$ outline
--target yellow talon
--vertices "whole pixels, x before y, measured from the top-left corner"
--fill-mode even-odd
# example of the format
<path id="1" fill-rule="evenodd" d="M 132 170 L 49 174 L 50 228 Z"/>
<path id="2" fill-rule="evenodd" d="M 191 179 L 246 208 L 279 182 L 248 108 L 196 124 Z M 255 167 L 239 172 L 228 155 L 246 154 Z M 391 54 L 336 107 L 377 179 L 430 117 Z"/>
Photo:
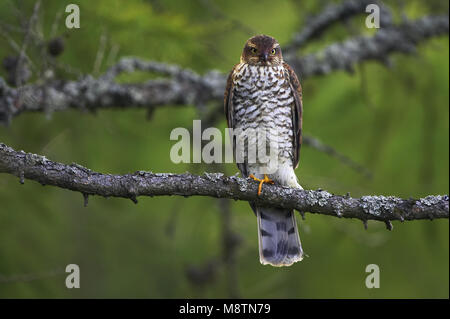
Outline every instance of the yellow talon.
<path id="1" fill-rule="evenodd" d="M 252 174 L 251 174 L 248 176 L 256 181 L 261 182 L 259 183 L 258 192 L 258 197 L 261 194 L 263 182 L 264 183 L 274 184 L 274 181 L 269 178 L 268 177 L 265 173 L 263 179 L 259 179 L 257 178 Z"/>

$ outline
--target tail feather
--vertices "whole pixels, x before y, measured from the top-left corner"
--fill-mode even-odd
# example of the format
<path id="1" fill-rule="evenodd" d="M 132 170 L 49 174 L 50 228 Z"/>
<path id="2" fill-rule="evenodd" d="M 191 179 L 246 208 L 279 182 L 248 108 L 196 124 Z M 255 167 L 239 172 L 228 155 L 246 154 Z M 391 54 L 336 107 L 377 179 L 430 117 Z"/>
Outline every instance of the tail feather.
<path id="1" fill-rule="evenodd" d="M 256 207 L 258 230 L 260 262 L 263 264 L 269 264 L 273 266 L 289 266 L 298 261 L 303 260 L 303 252 L 297 227 L 294 211 L 279 208 L 263 207 Z"/>

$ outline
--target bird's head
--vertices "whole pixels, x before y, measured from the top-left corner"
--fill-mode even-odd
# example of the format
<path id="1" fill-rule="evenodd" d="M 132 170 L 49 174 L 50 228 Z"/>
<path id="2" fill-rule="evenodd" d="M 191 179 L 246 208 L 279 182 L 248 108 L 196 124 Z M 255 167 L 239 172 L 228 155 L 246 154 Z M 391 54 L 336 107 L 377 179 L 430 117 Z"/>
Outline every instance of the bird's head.
<path id="1" fill-rule="evenodd" d="M 265 35 L 257 35 L 247 40 L 242 53 L 241 58 L 241 63 L 246 63 L 251 65 L 268 66 L 274 66 L 281 65 L 283 61 L 280 45 L 278 43 L 275 39 L 269 36 Z"/>

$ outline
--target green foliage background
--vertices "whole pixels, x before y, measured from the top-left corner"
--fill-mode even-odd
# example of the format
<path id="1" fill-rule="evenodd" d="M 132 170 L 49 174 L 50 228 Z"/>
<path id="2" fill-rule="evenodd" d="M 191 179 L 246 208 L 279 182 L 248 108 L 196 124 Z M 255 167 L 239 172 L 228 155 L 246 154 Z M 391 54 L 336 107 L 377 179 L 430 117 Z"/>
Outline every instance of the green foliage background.
<path id="1" fill-rule="evenodd" d="M 217 200 L 210 198 L 182 198 L 173 197 L 139 198 L 139 205 L 123 199 L 91 197 L 86 209 L 80 194 L 27 181 L 21 186 L 17 178 L 4 174 L 0 176 L 0 298 L 79 298 L 130 297 L 145 298 L 228 297 L 227 278 L 222 267 L 210 282 L 201 286 L 187 279 L 186 269 L 222 255 L 221 222 Z M 352 75 L 341 71 L 304 80 L 304 129 L 371 170 L 375 177 L 370 181 L 333 158 L 304 146 L 298 174 L 301 184 L 308 189 L 322 188 L 334 193 L 356 196 L 375 194 L 414 197 L 449 193 L 449 49 L 448 36 L 421 43 L 415 56 L 394 55 L 391 69 L 376 62 L 363 63 Z M 449 220 L 394 222 L 394 231 L 388 232 L 382 223 L 370 222 L 367 232 L 360 221 L 307 214 L 305 221 L 298 221 L 304 249 L 310 257 L 292 267 L 280 269 L 259 265 L 256 220 L 246 202 L 232 202 L 232 229 L 243 238 L 237 253 L 237 287 L 242 298 L 449 298 Z M 107 37 L 107 54 L 114 45 L 119 47 L 118 57 L 130 55 L 182 65 L 201 73 L 211 69 L 227 72 L 238 61 L 243 42 L 254 33 L 265 33 L 276 37 L 283 46 L 305 22 L 308 16 L 319 12 L 324 3 L 319 1 L 248 1 L 160 1 L 94 1 L 78 0 L 81 11 L 81 29 L 67 31 L 64 27 L 65 13 L 58 27 L 58 34 L 68 32 L 65 50 L 59 60 L 85 73 L 91 73 L 102 33 Z M 100 172 L 121 174 L 141 170 L 182 173 L 188 170 L 197 174 L 213 168 L 196 165 L 176 165 L 169 160 L 171 130 L 176 127 L 190 128 L 197 117 L 195 106 L 187 107 L 162 107 L 147 121 L 144 109 L 104 110 L 95 114 L 66 111 L 49 115 L 28 113 L 15 118 L 10 127 L 0 127 L 0 141 L 15 148 L 44 155 L 53 160 L 68 163 L 75 162 Z M 327 31 L 323 37 L 305 47 L 302 53 L 314 52 L 335 41 L 340 41 L 351 35 L 371 33 L 363 27 L 364 17 L 358 16 Z M 403 12 L 410 19 L 430 14 L 448 14 L 448 1 L 407 1 L 401 8 L 398 1 L 387 2 L 401 22 Z M 17 24 L 14 6 L 18 6 L 21 15 L 30 16 L 34 1 L 0 1 L 0 22 Z M 73 1 L 44 0 L 40 17 L 44 35 L 48 35 L 57 12 Z M 64 267 L 72 262 L 81 267 L 81 289 L 66 289 Z M 365 266 L 374 263 L 381 268 L 381 288 L 368 290 L 365 286 Z M 5 39 L 0 37 L 0 59 L 14 52 Z M 143 81 L 149 78 L 145 73 L 121 76 L 121 81 Z M 231 175 L 237 172 L 235 165 L 228 164 L 225 173 Z M 20 43 L 22 34 L 11 32 L 12 37 Z M 31 50 L 30 54 L 39 64 L 39 55 Z M 175 227 L 172 236 L 167 233 L 168 225 Z M 101 71 L 109 67 L 105 58 Z"/>

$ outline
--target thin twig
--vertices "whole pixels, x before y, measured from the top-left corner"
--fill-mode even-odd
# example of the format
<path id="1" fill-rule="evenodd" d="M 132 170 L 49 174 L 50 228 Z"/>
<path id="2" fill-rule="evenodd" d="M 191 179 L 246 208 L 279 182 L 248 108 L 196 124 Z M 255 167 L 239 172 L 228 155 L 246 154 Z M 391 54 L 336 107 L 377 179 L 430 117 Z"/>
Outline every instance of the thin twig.
<path id="1" fill-rule="evenodd" d="M 32 14 L 28 22 L 27 30 L 25 34 L 24 38 L 20 51 L 17 63 L 16 70 L 15 81 L 15 85 L 18 86 L 22 85 L 20 77 L 20 73 L 22 69 L 22 65 L 25 54 L 27 47 L 32 35 L 33 29 L 36 24 L 36 23 L 41 2 L 40 0 L 35 3 Z"/>
<path id="2" fill-rule="evenodd" d="M 332 157 L 336 158 L 345 165 L 349 167 L 369 179 L 373 178 L 373 174 L 368 169 L 357 163 L 347 156 L 339 152 L 334 148 L 321 142 L 320 140 L 315 137 L 308 135 L 303 135 L 303 144 L 311 147 L 319 151 L 327 154 Z"/>
<path id="3" fill-rule="evenodd" d="M 99 74 L 102 63 L 104 58 L 106 46 L 107 39 L 106 34 L 107 33 L 103 32 L 102 33 L 99 40 L 99 45 L 94 64 L 92 73 L 95 77 Z"/>

